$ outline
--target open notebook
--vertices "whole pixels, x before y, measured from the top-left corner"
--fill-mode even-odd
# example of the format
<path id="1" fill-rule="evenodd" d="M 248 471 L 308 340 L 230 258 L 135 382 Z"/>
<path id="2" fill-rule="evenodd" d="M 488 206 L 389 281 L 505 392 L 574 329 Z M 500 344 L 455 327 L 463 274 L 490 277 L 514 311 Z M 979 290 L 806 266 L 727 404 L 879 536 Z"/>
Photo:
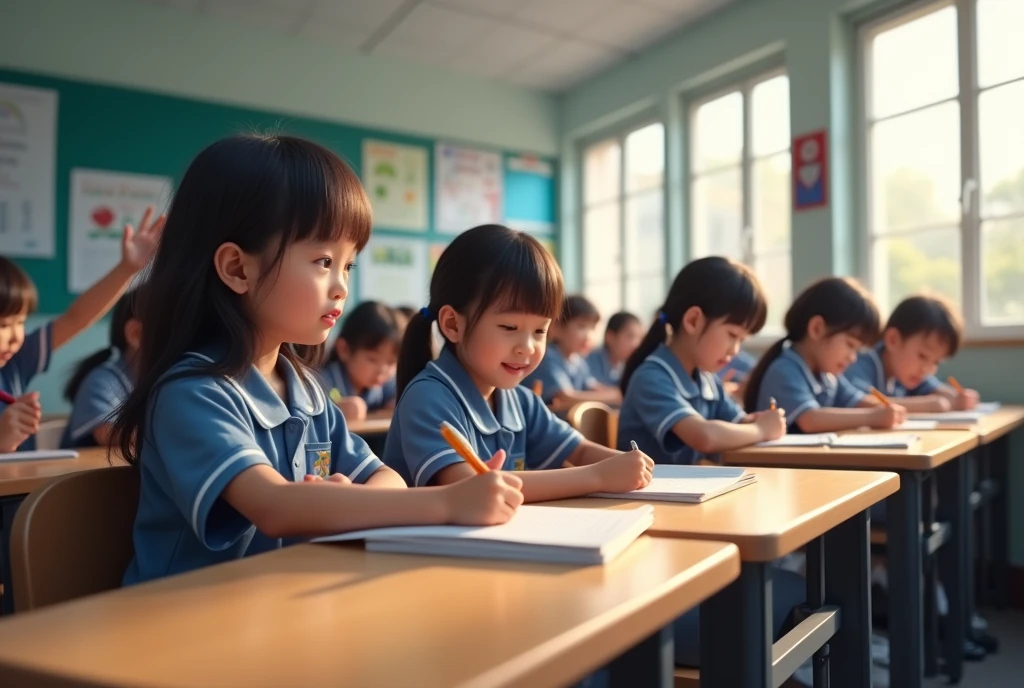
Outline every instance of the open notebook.
<path id="1" fill-rule="evenodd" d="M 443 526 L 418 526 L 371 529 L 318 538 L 314 542 L 366 541 L 366 549 L 372 551 L 444 556 L 486 558 L 590 565 L 607 563 L 620 554 L 653 523 L 653 509 L 649 504 L 635 509 L 612 510 L 527 506 L 520 507 L 510 521 L 502 525 L 487 527 Z"/>
<path id="2" fill-rule="evenodd" d="M 851 434 L 839 435 L 831 433 L 819 434 L 797 434 L 787 435 L 775 440 L 758 443 L 756 447 L 820 447 L 843 448 L 872 449 L 908 449 L 917 445 L 921 439 L 919 435 L 895 433 L 885 434 Z"/>
<path id="3" fill-rule="evenodd" d="M 977 423 L 984 417 L 1000 409 L 1000 402 L 981 402 L 975 409 L 964 411 L 955 411 L 931 413 L 909 413 L 907 418 L 917 421 L 934 421 L 939 425 L 956 424 L 960 425 Z"/>
<path id="4" fill-rule="evenodd" d="M 667 465 L 657 464 L 654 468 L 652 481 L 645 487 L 628 493 L 596 493 L 590 496 L 614 499 L 633 499 L 676 502 L 700 503 L 739 488 L 756 482 L 756 475 L 749 473 L 743 468 L 721 466 Z"/>
<path id="5" fill-rule="evenodd" d="M 74 450 L 32 450 L 28 451 L 20 451 L 5 453 L 0 453 L 0 461 L 20 461 L 43 460 L 56 459 L 75 458 L 79 456 L 78 452 Z"/>

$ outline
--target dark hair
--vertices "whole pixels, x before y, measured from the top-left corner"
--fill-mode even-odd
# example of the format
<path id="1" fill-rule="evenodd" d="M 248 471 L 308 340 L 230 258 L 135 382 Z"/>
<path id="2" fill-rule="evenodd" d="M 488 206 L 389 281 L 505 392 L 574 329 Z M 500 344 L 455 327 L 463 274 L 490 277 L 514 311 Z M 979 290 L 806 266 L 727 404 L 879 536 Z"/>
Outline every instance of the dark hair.
<path id="1" fill-rule="evenodd" d="M 904 299 L 892 312 L 885 327 L 895 329 L 904 339 L 918 334 L 935 335 L 947 346 L 949 356 L 955 355 L 959 348 L 963 333 L 963 321 L 946 299 L 936 296 L 916 295 Z"/>
<path id="2" fill-rule="evenodd" d="M 391 342 L 400 347 L 407 319 L 400 312 L 376 301 L 364 301 L 354 308 L 346 318 L 339 333 L 338 337 L 346 342 L 351 352 L 367 349 L 375 349 L 385 342 Z M 337 353 L 335 348 L 329 355 L 329 360 L 337 359 Z"/>
<path id="3" fill-rule="evenodd" d="M 581 294 L 572 294 L 565 297 L 557 320 L 558 324 L 563 325 L 575 319 L 579 319 L 596 324 L 600 319 L 600 314 L 596 306 L 591 301 Z"/>
<path id="4" fill-rule="evenodd" d="M 625 311 L 621 311 L 612 315 L 607 322 L 605 334 L 606 339 L 609 334 L 617 334 L 629 325 L 633 323 L 640 324 L 639 318 L 633 313 Z"/>
<path id="5" fill-rule="evenodd" d="M 0 318 L 25 313 L 33 313 L 38 305 L 38 292 L 30 277 L 16 264 L 5 257 L 0 256 Z"/>
<path id="6" fill-rule="evenodd" d="M 658 314 L 641 343 L 628 360 L 624 368 L 620 384 L 621 390 L 625 394 L 630 378 L 640 364 L 662 343 L 666 341 L 670 327 L 678 332 L 685 313 L 692 307 L 699 307 L 708 321 L 723 319 L 728 323 L 741 326 L 750 333 L 759 332 L 764 325 L 767 314 L 767 303 L 760 283 L 756 276 L 747 266 L 724 257 L 712 256 L 691 261 L 678 273 Z"/>
<path id="7" fill-rule="evenodd" d="M 411 306 L 405 305 L 396 306 L 394 310 L 401 314 L 405 317 L 407 321 L 412 318 L 415 314 L 417 309 Z"/>
<path id="8" fill-rule="evenodd" d="M 80 361 L 65 387 L 64 396 L 68 401 L 73 403 L 80 387 L 86 376 L 95 368 L 110 359 L 115 350 L 123 356 L 128 348 L 128 343 L 125 332 L 127 324 L 131 319 L 136 317 L 136 291 L 128 291 L 120 298 L 112 310 L 110 322 L 109 338 L 110 344 L 107 348 L 97 351 Z"/>
<path id="9" fill-rule="evenodd" d="M 561 308 L 564 288 L 562 274 L 552 255 L 531 235 L 499 225 L 482 225 L 460 234 L 445 249 L 438 261 L 430 283 L 429 318 L 419 311 L 411 318 L 406 329 L 397 370 L 397 391 L 400 396 L 408 384 L 431 360 L 431 324 L 441 308 L 447 304 L 467 318 L 467 332 L 471 332 L 473 327 L 487 308 L 494 307 L 510 311 L 531 313 L 550 318 L 557 317 Z"/>
<path id="10" fill-rule="evenodd" d="M 877 306 L 870 294 L 862 285 L 853 279 L 842 277 L 829 277 L 820 280 L 806 288 L 794 301 L 787 312 L 784 321 L 786 336 L 771 346 L 761 358 L 749 376 L 744 398 L 745 405 L 748 411 L 755 410 L 762 380 L 769 365 L 782 354 L 786 341 L 799 342 L 806 336 L 810 320 L 816 316 L 821 316 L 827 327 L 829 336 L 841 333 L 848 333 L 866 344 L 873 344 L 880 336 L 880 318 Z"/>
<path id="11" fill-rule="evenodd" d="M 268 253 L 268 264 L 257 285 L 276 279 L 286 249 L 296 241 L 336 241 L 345 238 L 361 249 L 370 237 L 371 207 L 357 175 L 334 153 L 313 142 L 285 135 L 239 135 L 217 141 L 198 154 L 187 170 L 176 193 L 147 282 L 140 290 L 137 310 L 144 334 L 139 352 L 137 383 L 120 409 L 114 423 L 113 445 L 129 463 L 137 463 L 146 434 L 147 407 L 165 381 L 160 378 L 188 351 L 209 342 L 222 342 L 228 347 L 219 360 L 177 375 L 238 377 L 249 370 L 257 350 L 259 335 L 246 297 L 234 293 L 220 280 L 212 260 L 217 248 L 230 241 L 250 255 Z M 324 346 L 299 347 L 286 344 L 280 352 L 299 370 L 319 359 Z"/>

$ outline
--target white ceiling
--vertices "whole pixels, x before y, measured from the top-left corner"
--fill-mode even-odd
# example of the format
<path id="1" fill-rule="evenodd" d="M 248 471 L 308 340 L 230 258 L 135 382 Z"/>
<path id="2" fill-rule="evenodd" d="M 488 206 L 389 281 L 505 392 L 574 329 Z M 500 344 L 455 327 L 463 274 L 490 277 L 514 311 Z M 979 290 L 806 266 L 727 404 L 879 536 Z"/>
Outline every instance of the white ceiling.
<path id="1" fill-rule="evenodd" d="M 562 91 L 613 64 L 626 59 L 666 35 L 736 0 L 139 0 L 202 15 L 253 25 L 329 44 L 348 51 L 357 51 L 437 66 L 546 91 Z"/>

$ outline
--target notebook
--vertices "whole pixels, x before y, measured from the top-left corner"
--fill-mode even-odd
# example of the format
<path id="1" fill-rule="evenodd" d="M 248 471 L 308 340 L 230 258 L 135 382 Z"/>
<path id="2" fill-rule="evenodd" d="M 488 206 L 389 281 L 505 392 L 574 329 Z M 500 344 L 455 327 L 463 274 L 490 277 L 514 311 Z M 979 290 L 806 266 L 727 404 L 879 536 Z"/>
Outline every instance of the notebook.
<path id="1" fill-rule="evenodd" d="M 20 451 L 5 453 L 0 453 L 0 461 L 24 461 L 75 458 L 80 454 L 74 450 L 30 450 L 28 451 Z"/>
<path id="2" fill-rule="evenodd" d="M 756 482 L 756 475 L 749 473 L 743 468 L 718 466 L 678 465 L 659 465 L 654 466 L 653 477 L 648 486 L 628 493 L 596 493 L 590 496 L 614 499 L 637 499 L 657 501 L 700 503 L 739 488 Z"/>
<path id="3" fill-rule="evenodd" d="M 871 433 L 838 435 L 833 433 L 820 433 L 822 434 L 787 435 L 775 440 L 760 443 L 754 446 L 761 447 L 820 447 L 843 448 L 882 449 L 908 449 L 917 445 L 921 439 L 919 435 L 898 433 L 882 434 L 875 434 Z"/>
<path id="4" fill-rule="evenodd" d="M 938 428 L 939 422 L 935 420 L 909 419 L 903 423 L 892 428 L 896 430 L 907 431 L 933 430 Z"/>
<path id="5" fill-rule="evenodd" d="M 912 413 L 908 414 L 909 420 L 929 420 L 937 422 L 940 426 L 945 425 L 956 424 L 960 425 L 977 423 L 990 412 L 975 410 L 968 411 L 955 411 L 932 413 Z"/>
<path id="6" fill-rule="evenodd" d="M 653 523 L 653 507 L 645 505 L 635 509 L 617 510 L 522 506 L 508 523 L 483 528 L 451 525 L 395 527 L 364 530 L 317 538 L 313 542 L 335 542 L 365 540 L 368 551 L 558 563 L 589 565 L 607 563 L 619 555 Z"/>

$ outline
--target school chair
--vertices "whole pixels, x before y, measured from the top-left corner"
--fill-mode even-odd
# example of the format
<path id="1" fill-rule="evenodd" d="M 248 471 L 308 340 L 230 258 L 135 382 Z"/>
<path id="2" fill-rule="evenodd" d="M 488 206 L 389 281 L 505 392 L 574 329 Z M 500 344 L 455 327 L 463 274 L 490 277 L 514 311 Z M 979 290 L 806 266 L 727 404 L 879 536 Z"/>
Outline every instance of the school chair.
<path id="1" fill-rule="evenodd" d="M 612 437 L 612 419 L 613 411 L 608 405 L 598 402 L 579 402 L 571 407 L 566 415 L 570 425 L 582 434 L 586 439 L 602 445 L 614 448 L 615 444 Z"/>
<path id="2" fill-rule="evenodd" d="M 62 437 L 68 421 L 67 417 L 45 420 L 41 422 L 35 436 L 36 449 L 41 450 L 54 450 L 59 449 Z"/>
<path id="3" fill-rule="evenodd" d="M 11 575 L 16 613 L 120 587 L 123 575 L 133 555 L 132 531 L 139 498 L 139 471 L 133 466 L 117 466 L 100 470 L 89 470 L 66 475 L 31 493 L 18 509 L 11 532 Z"/>

